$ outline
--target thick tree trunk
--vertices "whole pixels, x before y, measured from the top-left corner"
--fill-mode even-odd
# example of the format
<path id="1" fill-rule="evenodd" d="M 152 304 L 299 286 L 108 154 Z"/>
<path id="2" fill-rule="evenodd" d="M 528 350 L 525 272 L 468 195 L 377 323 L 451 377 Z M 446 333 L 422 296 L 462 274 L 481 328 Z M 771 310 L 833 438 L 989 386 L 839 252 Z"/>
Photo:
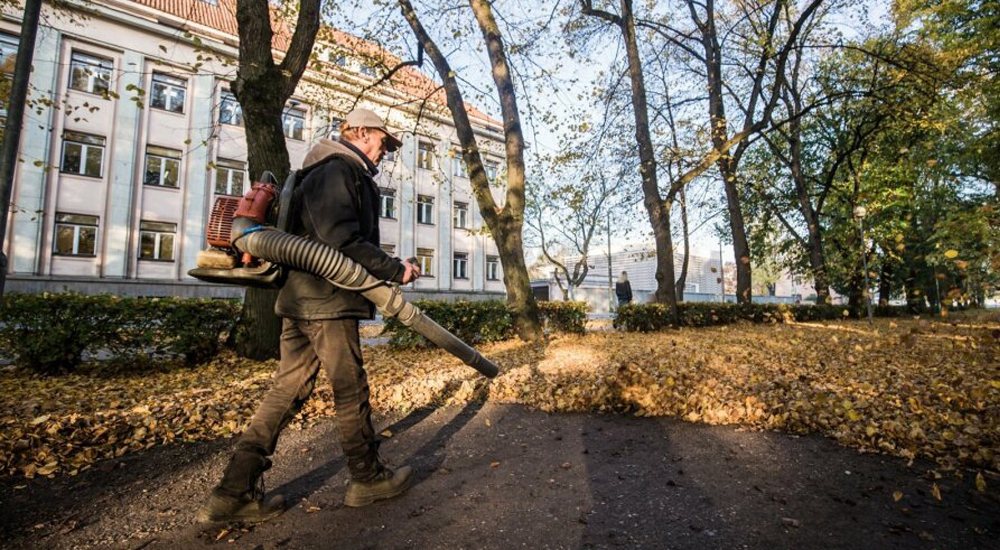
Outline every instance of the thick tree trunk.
<path id="1" fill-rule="evenodd" d="M 678 303 L 683 302 L 687 275 L 689 269 L 690 247 L 690 239 L 689 228 L 686 204 L 686 195 L 685 188 L 681 186 L 680 193 L 680 207 L 682 226 L 684 251 L 681 272 L 677 280 L 675 294 Z"/>
<path id="2" fill-rule="evenodd" d="M 736 166 L 728 156 L 719 161 L 720 171 L 723 175 L 731 233 L 733 242 L 736 271 L 736 299 L 738 304 L 749 304 L 752 300 L 752 287 L 751 254 L 737 185 Z"/>

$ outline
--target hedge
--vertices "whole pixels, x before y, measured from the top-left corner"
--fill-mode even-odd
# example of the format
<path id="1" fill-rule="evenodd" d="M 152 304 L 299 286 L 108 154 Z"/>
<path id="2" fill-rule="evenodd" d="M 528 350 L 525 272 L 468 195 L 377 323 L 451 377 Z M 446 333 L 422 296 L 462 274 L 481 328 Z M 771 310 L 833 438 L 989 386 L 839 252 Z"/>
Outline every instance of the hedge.
<path id="1" fill-rule="evenodd" d="M 726 304 L 706 302 L 686 302 L 678 304 L 679 321 L 681 326 L 690 327 L 699 327 L 729 324 L 739 321 L 748 321 L 756 323 L 776 323 L 788 321 L 808 321 L 841 319 L 849 317 L 860 318 L 866 314 L 864 308 L 853 311 L 845 306 L 800 304 Z M 670 327 L 669 307 L 665 304 L 655 303 L 627 304 L 618 308 L 613 327 L 633 332 L 647 332 L 660 330 Z M 897 317 L 911 312 L 905 306 L 879 306 L 874 308 L 874 315 L 882 317 Z"/>
<path id="2" fill-rule="evenodd" d="M 194 364 L 214 355 L 219 349 L 222 336 L 231 329 L 239 313 L 238 302 L 228 300 L 165 298 L 124 298 L 107 295 L 84 295 L 73 293 L 11 294 L 5 295 L 0 315 L 0 351 L 18 365 L 46 373 L 71 371 L 81 364 L 84 352 L 95 354 L 100 351 L 110 352 L 112 362 L 123 364 L 146 364 L 153 358 L 166 355 L 183 357 L 187 363 Z"/>
<path id="3" fill-rule="evenodd" d="M 514 337 L 513 315 L 506 302 L 499 300 L 467 301 L 418 300 L 413 303 L 433 320 L 470 345 L 506 340 Z M 540 315 L 545 326 L 552 331 L 583 333 L 588 307 L 585 302 L 539 302 Z M 430 345 L 426 339 L 403 325 L 395 318 L 386 319 L 382 334 L 388 334 L 390 346 L 398 348 L 424 347 Z"/>

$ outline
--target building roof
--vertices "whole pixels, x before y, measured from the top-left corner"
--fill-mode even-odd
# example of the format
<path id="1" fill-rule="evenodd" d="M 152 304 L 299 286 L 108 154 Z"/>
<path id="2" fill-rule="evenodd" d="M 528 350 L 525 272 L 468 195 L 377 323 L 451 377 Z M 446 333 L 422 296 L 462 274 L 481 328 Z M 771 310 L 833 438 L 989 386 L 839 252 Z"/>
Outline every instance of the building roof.
<path id="1" fill-rule="evenodd" d="M 182 19 L 191 23 L 213 29 L 227 35 L 235 42 L 238 38 L 238 25 L 236 17 L 236 0 L 215 0 L 211 2 L 203 0 L 124 0 L 135 4 Z M 355 55 L 390 68 L 398 64 L 401 60 L 376 44 L 348 34 L 325 25 L 320 32 L 322 39 Z M 394 75 L 392 80 L 381 85 L 412 96 L 425 97 L 441 106 L 447 106 L 446 94 L 432 79 L 413 67 L 404 67 Z M 287 51 L 294 31 L 287 23 L 272 17 L 272 23 L 274 27 L 273 48 L 279 51 Z M 466 102 L 466 108 L 469 116 L 483 122 L 498 126 L 502 124 Z"/>

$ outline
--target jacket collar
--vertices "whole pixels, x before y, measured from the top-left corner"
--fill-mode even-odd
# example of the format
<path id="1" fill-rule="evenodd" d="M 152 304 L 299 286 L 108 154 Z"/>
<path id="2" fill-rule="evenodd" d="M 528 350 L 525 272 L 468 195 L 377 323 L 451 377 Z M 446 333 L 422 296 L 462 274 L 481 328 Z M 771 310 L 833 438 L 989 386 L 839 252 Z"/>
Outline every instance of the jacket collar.
<path id="1" fill-rule="evenodd" d="M 303 169 L 306 169 L 319 163 L 334 155 L 338 154 L 346 157 L 368 171 L 373 178 L 378 172 L 377 167 L 355 146 L 345 141 L 335 141 L 324 138 L 319 140 L 315 146 L 307 153 L 303 163 Z"/>

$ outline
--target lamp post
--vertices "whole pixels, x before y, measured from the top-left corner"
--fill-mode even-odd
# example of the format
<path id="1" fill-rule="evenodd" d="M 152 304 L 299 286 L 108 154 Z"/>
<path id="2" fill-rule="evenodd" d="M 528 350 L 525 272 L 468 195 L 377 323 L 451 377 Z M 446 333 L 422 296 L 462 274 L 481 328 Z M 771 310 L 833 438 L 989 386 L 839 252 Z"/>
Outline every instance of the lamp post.
<path id="1" fill-rule="evenodd" d="M 867 214 L 867 209 L 860 205 L 855 208 L 853 212 L 859 223 L 859 232 L 863 265 L 865 286 L 864 293 L 868 319 L 870 326 L 873 322 L 873 313 L 870 292 L 870 286 L 867 259 L 867 248 L 864 235 L 864 225 L 863 221 Z"/>

